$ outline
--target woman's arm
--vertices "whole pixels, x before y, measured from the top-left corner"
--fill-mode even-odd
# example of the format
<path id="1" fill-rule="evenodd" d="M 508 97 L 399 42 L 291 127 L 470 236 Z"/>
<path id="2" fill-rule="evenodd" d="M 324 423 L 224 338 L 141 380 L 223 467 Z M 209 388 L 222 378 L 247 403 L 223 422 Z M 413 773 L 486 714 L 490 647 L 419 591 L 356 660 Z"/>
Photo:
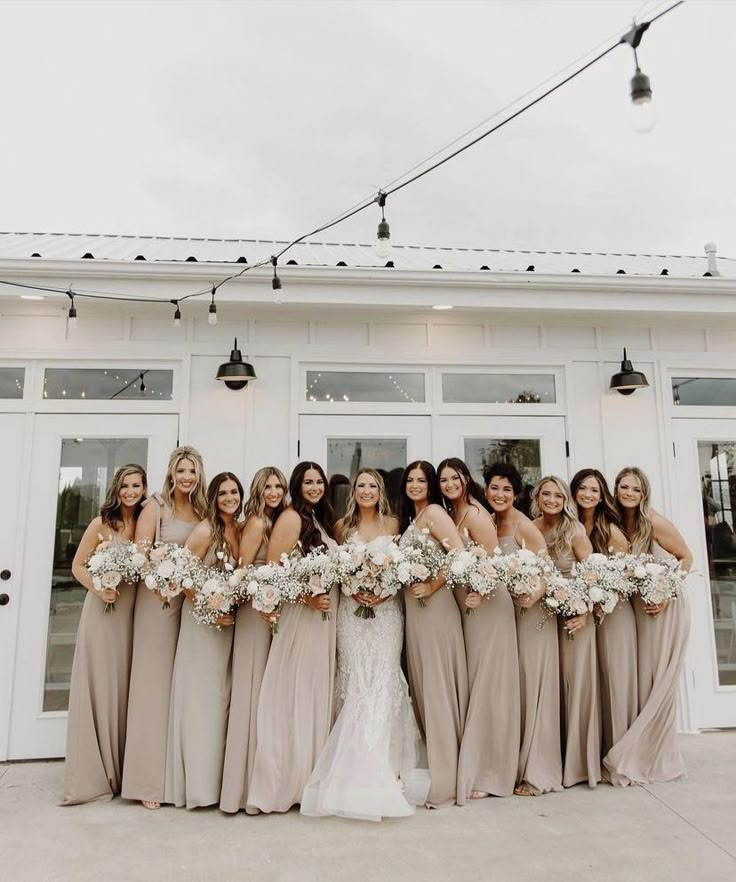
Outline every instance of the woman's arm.
<path id="1" fill-rule="evenodd" d="M 547 546 L 543 535 L 539 529 L 531 520 L 523 518 L 516 531 L 516 535 L 524 547 L 535 553 L 547 553 Z"/>
<path id="2" fill-rule="evenodd" d="M 251 565 L 254 561 L 264 539 L 265 523 L 261 518 L 252 517 L 247 522 L 241 534 L 239 546 L 239 566 L 244 567 Z"/>
<path id="3" fill-rule="evenodd" d="M 583 561 L 593 553 L 593 547 L 587 535 L 584 527 L 580 524 L 571 543 L 574 554 L 577 561 Z"/>
<path id="4" fill-rule="evenodd" d="M 467 526 L 469 536 L 476 543 L 484 547 L 488 554 L 493 554 L 498 544 L 498 535 L 494 524 L 490 516 L 483 510 L 479 508 L 471 507 L 465 522 Z"/>
<path id="5" fill-rule="evenodd" d="M 98 515 L 87 527 L 77 548 L 72 564 L 72 574 L 81 585 L 108 603 L 114 603 L 117 595 L 116 589 L 107 589 L 100 591 L 95 589 L 92 577 L 86 567 L 85 562 L 101 541 L 100 536 L 107 540 L 111 539 L 109 527 L 103 527 L 102 519 Z"/>
<path id="6" fill-rule="evenodd" d="M 653 537 L 663 549 L 676 557 L 685 573 L 690 571 L 693 561 L 693 555 L 682 536 L 672 522 L 656 512 L 649 512 L 653 530 Z"/>
<path id="7" fill-rule="evenodd" d="M 187 539 L 185 545 L 191 552 L 201 560 L 203 560 L 209 548 L 212 533 L 210 524 L 206 519 L 197 524 L 194 528 Z M 184 589 L 184 593 L 189 600 L 193 601 L 196 593 L 190 589 Z"/>
<path id="8" fill-rule="evenodd" d="M 287 509 L 278 518 L 273 528 L 267 549 L 267 561 L 279 563 L 282 554 L 290 554 L 299 539 L 301 531 L 301 517 L 292 509 Z"/>
<path id="9" fill-rule="evenodd" d="M 155 540 L 157 524 L 160 511 L 160 507 L 156 499 L 151 498 L 144 506 L 140 514 L 136 523 L 135 536 L 134 540 L 136 544 L 153 544 Z"/>

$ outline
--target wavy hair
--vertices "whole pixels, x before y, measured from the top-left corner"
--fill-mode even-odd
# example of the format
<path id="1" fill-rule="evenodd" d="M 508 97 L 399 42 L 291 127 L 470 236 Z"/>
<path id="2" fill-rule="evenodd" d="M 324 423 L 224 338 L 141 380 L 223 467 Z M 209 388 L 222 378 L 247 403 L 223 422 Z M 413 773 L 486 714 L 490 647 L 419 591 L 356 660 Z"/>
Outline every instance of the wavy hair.
<path id="1" fill-rule="evenodd" d="M 545 537 L 551 556 L 556 558 L 572 549 L 572 543 L 575 537 L 576 528 L 579 523 L 576 507 L 572 499 L 570 488 L 564 480 L 556 476 L 551 475 L 542 478 L 533 489 L 531 496 L 531 514 L 534 519 L 542 515 L 539 498 L 542 487 L 549 482 L 554 483 L 564 496 L 563 507 L 557 522 Z"/>
<path id="2" fill-rule="evenodd" d="M 445 468 L 453 469 L 461 478 L 464 484 L 463 501 L 470 506 L 471 500 L 477 502 L 483 509 L 490 511 L 489 504 L 486 499 L 480 484 L 473 478 L 467 465 L 461 458 L 451 457 L 442 460 L 437 468 L 438 484 L 442 473 Z M 443 495 L 440 486 L 440 491 L 444 508 L 452 515 L 452 503 Z"/>
<path id="3" fill-rule="evenodd" d="M 584 510 L 576 501 L 577 494 L 583 482 L 589 478 L 595 478 L 598 484 L 601 498 L 593 513 L 593 527 L 589 538 L 595 552 L 608 555 L 611 544 L 611 531 L 612 525 L 622 529 L 621 519 L 606 480 L 599 470 L 592 468 L 585 468 L 577 472 L 571 481 L 570 488 L 573 501 L 577 508 L 578 517 L 582 523 Z"/>
<path id="4" fill-rule="evenodd" d="M 194 463 L 196 483 L 189 495 L 189 500 L 196 514 L 202 519 L 206 517 L 207 506 L 206 483 L 204 464 L 201 454 L 191 446 L 184 445 L 176 448 L 170 456 L 167 467 L 167 471 L 161 495 L 164 502 L 171 511 L 175 511 L 174 491 L 176 480 L 176 468 L 183 459 L 188 459 Z"/>
<path id="5" fill-rule="evenodd" d="M 501 462 L 496 462 L 484 467 L 483 474 L 486 490 L 494 477 L 501 477 L 507 479 L 511 485 L 514 492 L 514 496 L 517 497 L 522 493 L 524 485 L 520 474 L 517 468 L 512 464 Z"/>
<path id="6" fill-rule="evenodd" d="M 415 510 L 413 502 L 409 499 L 406 493 L 406 486 L 410 472 L 417 468 L 421 469 L 427 481 L 428 489 L 427 503 L 443 506 L 443 498 L 439 488 L 439 484 L 436 471 L 431 463 L 425 460 L 416 460 L 406 466 L 402 474 L 400 487 L 401 491 L 399 511 L 400 530 L 401 534 L 408 528 L 409 524 L 415 517 Z"/>
<path id="7" fill-rule="evenodd" d="M 379 497 L 377 504 L 377 511 L 382 524 L 385 517 L 392 517 L 391 506 L 387 495 L 383 478 L 377 470 L 370 468 L 361 468 L 351 483 L 351 492 L 347 503 L 345 515 L 337 522 L 335 530 L 337 536 L 343 541 L 351 531 L 357 528 L 360 517 L 360 510 L 356 500 L 356 489 L 359 478 L 363 475 L 368 475 L 375 480 L 378 486 Z"/>
<path id="8" fill-rule="evenodd" d="M 255 473 L 250 486 L 249 497 L 243 509 L 245 523 L 253 517 L 262 520 L 264 524 L 263 541 L 267 544 L 271 534 L 275 521 L 287 505 L 288 484 L 286 478 L 282 472 L 275 466 L 268 466 L 260 469 Z M 276 477 L 284 492 L 283 500 L 270 515 L 263 496 L 267 482 L 272 476 Z"/>
<path id="9" fill-rule="evenodd" d="M 652 553 L 653 532 L 649 515 L 650 509 L 651 485 L 645 473 L 637 467 L 625 467 L 616 476 L 614 487 L 614 502 L 620 517 L 623 530 L 631 544 L 631 551 L 633 554 Z M 625 509 L 618 501 L 618 490 L 620 481 L 628 475 L 632 475 L 638 478 L 641 484 L 642 496 L 641 502 L 634 515 L 633 528 L 630 532 L 626 527 Z"/>
<path id="10" fill-rule="evenodd" d="M 240 496 L 240 503 L 233 517 L 236 523 L 242 511 L 244 493 L 242 485 L 237 476 L 230 472 L 220 472 L 209 483 L 206 496 L 206 513 L 205 517 L 211 527 L 211 536 L 208 551 L 221 550 L 226 543 L 225 532 L 225 524 L 217 504 L 220 486 L 227 480 L 233 481 L 237 486 Z"/>
<path id="11" fill-rule="evenodd" d="M 141 499 L 136 506 L 133 517 L 137 520 L 146 498 L 147 484 L 147 475 L 145 469 L 139 465 L 132 463 L 119 467 L 116 471 L 108 488 L 106 496 L 99 513 L 103 524 L 115 531 L 123 522 L 121 511 L 121 503 L 119 497 L 123 481 L 132 474 L 141 474 L 144 493 Z"/>
<path id="12" fill-rule="evenodd" d="M 334 538 L 335 527 L 333 510 L 327 495 L 328 482 L 324 470 L 319 464 L 311 462 L 299 462 L 292 472 L 289 481 L 289 494 L 291 498 L 291 507 L 300 516 L 301 524 L 299 540 L 304 555 L 316 548 L 325 546 L 316 523 L 315 517 L 330 537 Z M 314 507 L 307 503 L 302 494 L 302 486 L 305 474 L 310 470 L 316 470 L 323 479 L 325 492 L 319 502 Z"/>

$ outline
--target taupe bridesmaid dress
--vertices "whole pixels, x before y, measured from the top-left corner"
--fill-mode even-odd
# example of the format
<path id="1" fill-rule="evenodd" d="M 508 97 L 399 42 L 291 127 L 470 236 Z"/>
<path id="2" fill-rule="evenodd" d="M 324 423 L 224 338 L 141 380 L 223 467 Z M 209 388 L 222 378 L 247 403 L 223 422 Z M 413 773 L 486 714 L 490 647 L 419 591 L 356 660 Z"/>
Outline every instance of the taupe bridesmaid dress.
<path id="1" fill-rule="evenodd" d="M 257 710 L 261 686 L 271 643 L 270 628 L 248 602 L 240 606 L 237 611 L 233 639 L 231 696 L 220 804 L 221 810 L 232 814 L 243 808 L 248 814 L 257 813 L 257 809 L 248 803 L 256 748 L 257 722 Z M 254 565 L 260 565 L 266 562 L 266 544 L 264 540 L 255 558 Z"/>
<path id="2" fill-rule="evenodd" d="M 520 728 L 519 662 L 513 600 L 504 589 L 481 601 L 471 615 L 462 615 L 469 684 L 469 700 L 458 764 L 458 804 L 463 804 L 473 790 L 483 791 L 496 796 L 509 796 L 513 794 L 519 759 Z M 458 589 L 456 596 L 460 610 L 465 610 L 465 589 Z"/>
<path id="3" fill-rule="evenodd" d="M 597 628 L 596 637 L 602 718 L 602 754 L 604 757 L 629 729 L 638 713 L 637 650 L 636 616 L 630 599 L 621 599 L 612 613 L 607 614 Z"/>
<path id="4" fill-rule="evenodd" d="M 234 626 L 224 626 L 220 629 L 197 623 L 192 614 L 192 602 L 186 597 L 182 609 L 181 624 L 172 678 L 166 762 L 165 802 L 190 809 L 218 804 L 221 791 L 231 689 L 231 661 Z M 217 561 L 216 552 L 210 548 L 203 561 L 206 566 L 213 566 Z"/>
<path id="5" fill-rule="evenodd" d="M 78 628 L 70 687 L 63 806 L 96 801 L 107 801 L 120 792 L 125 748 L 127 708 L 133 637 L 133 618 L 137 586 L 122 582 L 113 612 L 105 614 L 105 602 L 91 591 L 87 592 Z M 123 541 L 114 536 L 113 542 Z"/>
<path id="6" fill-rule="evenodd" d="M 610 775 L 611 783 L 620 786 L 668 782 L 686 777 L 686 770 L 678 745 L 676 722 L 677 695 L 685 654 L 690 624 L 690 613 L 687 597 L 682 593 L 657 616 L 647 615 L 638 594 L 633 599 L 638 641 L 638 667 L 639 713 L 630 728 L 605 757 L 604 764 Z M 658 560 L 672 557 L 654 541 L 651 552 Z"/>
<path id="7" fill-rule="evenodd" d="M 458 802 L 458 762 L 468 704 L 468 675 L 460 611 L 452 593 L 443 586 L 427 599 L 423 608 L 409 592 L 405 592 L 405 637 L 409 687 L 419 727 L 425 739 L 431 783 L 426 805 L 435 808 Z M 411 523 L 404 536 L 417 528 Z"/>
<path id="8" fill-rule="evenodd" d="M 562 705 L 563 786 L 568 787 L 586 781 L 589 787 L 594 787 L 601 781 L 601 715 L 595 625 L 592 619 L 570 640 L 564 626 L 565 618 L 558 616 L 561 693 Z M 569 577 L 575 562 L 574 552 L 570 549 L 553 560 L 563 576 Z"/>
<path id="9" fill-rule="evenodd" d="M 560 736 L 560 688 L 557 627 L 550 619 L 540 628 L 542 617 L 540 601 L 523 613 L 519 608 L 515 608 L 516 625 L 519 657 L 520 687 L 521 742 L 516 784 L 528 787 L 535 795 L 562 790 L 562 770 Z M 499 537 L 499 546 L 505 554 L 515 553 L 521 547 L 514 536 Z"/>
<path id="10" fill-rule="evenodd" d="M 122 790 L 123 799 L 163 802 L 166 776 L 166 754 L 171 682 L 179 632 L 183 595 L 171 599 L 169 608 L 165 609 L 158 597 L 141 582 L 137 587 L 133 632 L 133 652 L 128 705 L 127 731 Z M 186 522 L 176 518 L 157 494 L 147 504 L 159 504 L 159 517 L 157 521 L 156 540 L 183 545 L 198 522 Z"/>
<path id="11" fill-rule="evenodd" d="M 336 656 L 336 625 L 339 591 L 334 586 L 330 593 L 331 605 L 330 620 L 323 620 L 321 612 L 303 603 L 284 605 L 279 620 L 278 631 L 273 637 L 262 681 L 257 711 L 256 746 L 248 805 L 263 812 L 286 812 L 300 801 L 306 784 L 329 734 L 333 720 L 333 699 Z M 322 539 L 330 548 L 335 547 L 334 540 L 322 533 Z"/>

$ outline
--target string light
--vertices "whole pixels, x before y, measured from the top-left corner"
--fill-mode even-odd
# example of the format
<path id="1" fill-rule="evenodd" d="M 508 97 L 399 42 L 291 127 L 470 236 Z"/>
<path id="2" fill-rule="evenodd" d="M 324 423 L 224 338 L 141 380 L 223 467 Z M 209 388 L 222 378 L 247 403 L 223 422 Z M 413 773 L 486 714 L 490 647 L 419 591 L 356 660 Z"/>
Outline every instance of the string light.
<path id="1" fill-rule="evenodd" d="M 217 307 L 215 303 L 216 287 L 213 285 L 211 293 L 211 303 L 209 307 L 208 314 L 208 324 L 212 326 L 217 325 Z"/>
<path id="2" fill-rule="evenodd" d="M 283 303 L 283 292 L 281 278 L 278 276 L 277 269 L 278 258 L 275 255 L 271 257 L 271 263 L 273 267 L 273 271 L 272 286 L 274 303 L 279 305 Z"/>
<path id="3" fill-rule="evenodd" d="M 633 108 L 632 122 L 634 130 L 642 134 L 650 132 L 654 127 L 656 120 L 651 102 L 652 96 L 652 91 L 649 77 L 641 71 L 637 51 L 644 33 L 650 28 L 650 21 L 639 24 L 634 23 L 630 31 L 622 37 L 621 42 L 626 43 L 632 47 L 636 68 L 630 84 L 630 91 Z"/>
<path id="4" fill-rule="evenodd" d="M 70 306 L 68 312 L 68 323 L 70 327 L 77 327 L 77 311 L 74 302 L 74 295 L 70 287 L 66 293 L 70 300 Z"/>
<path id="5" fill-rule="evenodd" d="M 377 239 L 375 249 L 376 254 L 379 259 L 388 259 L 391 253 L 390 232 L 390 227 L 385 218 L 385 212 L 386 194 L 380 190 L 375 200 L 381 209 L 381 219 L 378 225 L 377 232 Z"/>
<path id="6" fill-rule="evenodd" d="M 175 306 L 174 319 L 173 317 L 174 325 L 177 328 L 181 326 L 181 312 L 178 300 L 171 300 L 171 304 Z"/>

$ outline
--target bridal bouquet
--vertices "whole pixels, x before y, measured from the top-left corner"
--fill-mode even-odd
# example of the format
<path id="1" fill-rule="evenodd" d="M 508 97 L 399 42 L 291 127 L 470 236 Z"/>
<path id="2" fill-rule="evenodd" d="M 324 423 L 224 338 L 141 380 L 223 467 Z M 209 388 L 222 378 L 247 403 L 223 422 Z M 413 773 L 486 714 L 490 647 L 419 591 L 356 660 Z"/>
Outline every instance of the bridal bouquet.
<path id="1" fill-rule="evenodd" d="M 334 585 L 340 581 L 340 565 L 336 554 L 320 547 L 311 551 L 306 555 L 293 561 L 294 577 L 302 583 L 305 594 L 314 597 L 328 594 Z M 322 620 L 329 620 L 331 616 L 330 611 L 322 611 Z"/>
<path id="2" fill-rule="evenodd" d="M 462 549 L 454 549 L 448 552 L 444 569 L 446 576 L 446 585 L 451 591 L 458 587 L 464 587 L 467 592 L 474 592 L 485 598 L 491 596 L 495 593 L 502 571 L 497 562 L 503 557 L 502 552 L 497 548 L 493 555 L 489 555 L 483 546 L 471 541 Z M 468 616 L 473 614 L 473 608 L 466 608 L 465 612 Z"/>
<path id="3" fill-rule="evenodd" d="M 233 613 L 243 598 L 243 584 L 247 571 L 243 568 L 236 567 L 228 561 L 227 550 L 217 553 L 220 564 L 212 567 L 201 566 L 194 576 L 194 596 L 191 613 L 197 622 L 221 630 L 221 625 L 217 622 L 221 616 Z"/>
<path id="4" fill-rule="evenodd" d="M 570 581 L 576 584 L 575 590 L 587 594 L 590 609 L 602 620 L 603 615 L 613 612 L 621 598 L 621 590 L 625 591 L 627 584 L 619 563 L 603 554 L 593 553 L 586 559 L 574 565 Z"/>
<path id="5" fill-rule="evenodd" d="M 303 586 L 295 577 L 293 570 L 293 562 L 286 553 L 282 553 L 279 563 L 272 562 L 250 568 L 244 580 L 243 596 L 251 599 L 253 610 L 267 614 L 276 612 L 286 603 L 296 603 L 302 599 L 304 592 Z M 278 621 L 273 621 L 270 628 L 274 636 L 278 631 Z"/>
<path id="6" fill-rule="evenodd" d="M 128 544 L 106 540 L 98 533 L 99 543 L 87 559 L 85 565 L 92 578 L 93 583 L 96 590 L 117 589 L 121 583 L 136 583 L 139 578 L 139 567 L 145 560 L 145 556 L 139 552 L 136 545 L 132 543 Z M 103 613 L 109 613 L 115 610 L 115 602 L 107 602 Z"/>
<path id="7" fill-rule="evenodd" d="M 589 579 L 594 575 L 595 565 L 588 567 L 583 567 L 578 572 L 574 569 L 571 578 L 565 578 L 558 572 L 547 577 L 544 601 L 547 608 L 553 613 L 564 618 L 570 618 L 592 612 L 593 604 L 590 595 L 590 588 Z M 574 639 L 574 633 L 567 630 L 567 636 L 570 640 Z"/>
<path id="8" fill-rule="evenodd" d="M 548 555 L 542 552 L 536 553 L 524 547 L 512 553 L 493 557 L 498 577 L 499 584 L 504 586 L 513 597 L 526 598 L 533 594 L 549 580 L 554 578 L 557 571 Z M 519 614 L 524 615 L 526 610 L 522 608 Z"/>
<path id="9" fill-rule="evenodd" d="M 160 543 L 153 544 L 141 566 L 140 573 L 145 585 L 149 590 L 157 592 L 164 600 L 162 609 L 169 608 L 171 599 L 179 595 L 185 590 L 193 589 L 200 577 L 202 562 L 188 549 L 175 543 Z"/>
<path id="10" fill-rule="evenodd" d="M 649 605 L 657 605 L 670 601 L 683 592 L 686 574 L 681 568 L 679 563 L 674 557 L 667 560 L 658 560 L 648 554 L 638 555 L 629 578 L 644 604 Z"/>
<path id="11" fill-rule="evenodd" d="M 402 554 L 402 559 L 397 568 L 397 576 L 403 587 L 422 582 L 430 582 L 435 579 L 445 564 L 446 554 L 440 545 L 432 539 L 429 528 L 411 530 L 401 542 L 400 547 Z M 417 602 L 420 607 L 426 607 L 426 600 L 419 598 Z"/>
<path id="12" fill-rule="evenodd" d="M 368 543 L 351 540 L 337 550 L 336 555 L 341 575 L 341 587 L 344 595 L 352 597 L 359 592 L 369 592 L 382 599 L 395 596 L 402 589 L 402 583 L 398 577 L 398 570 L 403 558 L 403 553 L 392 536 L 381 536 Z M 375 611 L 370 607 L 358 605 L 353 614 L 360 618 L 371 619 L 375 618 Z"/>

